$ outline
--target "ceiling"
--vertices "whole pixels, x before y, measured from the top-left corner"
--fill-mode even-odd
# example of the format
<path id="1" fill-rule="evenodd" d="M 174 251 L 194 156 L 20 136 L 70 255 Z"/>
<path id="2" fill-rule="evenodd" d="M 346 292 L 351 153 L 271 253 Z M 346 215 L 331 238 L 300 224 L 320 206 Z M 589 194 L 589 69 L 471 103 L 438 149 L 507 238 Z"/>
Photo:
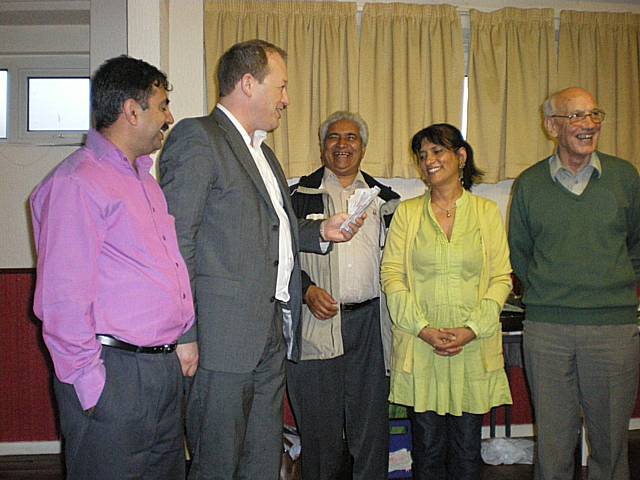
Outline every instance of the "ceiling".
<path id="1" fill-rule="evenodd" d="M 81 1 L 77 0 L 0 0 L 0 25 L 15 25 L 19 26 L 38 25 L 90 25 L 90 0 Z"/>

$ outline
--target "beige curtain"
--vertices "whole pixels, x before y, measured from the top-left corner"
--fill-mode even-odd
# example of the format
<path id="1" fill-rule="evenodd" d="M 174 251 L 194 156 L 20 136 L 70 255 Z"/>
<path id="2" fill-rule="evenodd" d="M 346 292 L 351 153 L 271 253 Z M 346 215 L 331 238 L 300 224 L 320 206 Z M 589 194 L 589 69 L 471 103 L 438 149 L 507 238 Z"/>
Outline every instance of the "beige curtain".
<path id="1" fill-rule="evenodd" d="M 560 19 L 559 59 L 559 87 L 578 86 L 584 87 L 595 95 L 600 106 L 607 114 L 600 138 L 599 149 L 626 159 L 640 167 L 640 46 L 640 15 L 628 13 L 601 13 L 562 11 Z"/>
<path id="2" fill-rule="evenodd" d="M 525 9 L 505 8 L 491 13 L 483 13 L 476 10 L 470 10 L 471 32 L 469 70 L 468 140 L 474 149 L 478 166 L 485 171 L 484 181 L 492 183 L 508 178 L 514 178 L 524 169 L 552 152 L 552 144 L 546 137 L 542 127 L 541 104 L 555 86 L 556 69 L 555 36 L 552 9 Z"/>
<path id="3" fill-rule="evenodd" d="M 410 149 L 410 140 L 413 134 L 422 128 L 436 122 L 447 122 L 460 127 L 464 69 L 463 38 L 459 15 L 455 7 L 400 4 L 365 4 L 362 19 L 360 45 L 359 110 L 370 126 L 370 138 L 362 169 L 376 176 L 409 178 L 419 176 Z"/>
<path id="4" fill-rule="evenodd" d="M 317 133 L 320 122 L 337 109 L 355 109 L 357 105 L 356 95 L 358 54 L 356 24 L 356 4 L 332 2 L 286 2 L 223 0 L 208 0 L 205 4 L 205 43 L 208 104 L 211 110 L 215 105 L 218 97 L 216 71 L 218 58 L 235 42 L 258 38 L 271 42 L 286 50 L 288 54 L 288 88 L 290 104 L 279 128 L 270 136 L 268 143 L 273 146 L 288 177 L 296 177 L 308 173 L 320 165 L 320 158 Z"/>

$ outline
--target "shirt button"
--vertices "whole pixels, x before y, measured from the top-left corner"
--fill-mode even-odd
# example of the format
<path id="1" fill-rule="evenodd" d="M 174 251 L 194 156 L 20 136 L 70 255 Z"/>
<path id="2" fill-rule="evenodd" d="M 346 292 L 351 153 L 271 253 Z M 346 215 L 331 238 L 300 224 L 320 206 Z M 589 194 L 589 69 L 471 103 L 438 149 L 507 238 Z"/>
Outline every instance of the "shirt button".
<path id="1" fill-rule="evenodd" d="M 276 299 L 275 296 L 273 296 L 270 298 L 270 302 L 273 303 L 274 303 Z"/>
<path id="2" fill-rule="evenodd" d="M 162 240 L 165 241 L 166 241 L 166 236 L 164 235 L 162 235 Z"/>
<path id="3" fill-rule="evenodd" d="M 152 207 L 152 212 L 156 213 L 154 212 L 156 211 L 155 207 Z"/>
<path id="4" fill-rule="evenodd" d="M 176 262 L 175 264 L 176 268 L 179 268 L 179 264 Z"/>
<path id="5" fill-rule="evenodd" d="M 273 263 L 274 266 L 278 266 L 279 264 L 279 260 L 275 260 Z"/>
<path id="6" fill-rule="evenodd" d="M 278 225 L 272 225 L 272 230 L 274 230 L 274 231 L 279 229 Z"/>
<path id="7" fill-rule="evenodd" d="M 186 299 L 186 295 L 187 294 L 183 293 L 182 298 L 185 299 Z"/>

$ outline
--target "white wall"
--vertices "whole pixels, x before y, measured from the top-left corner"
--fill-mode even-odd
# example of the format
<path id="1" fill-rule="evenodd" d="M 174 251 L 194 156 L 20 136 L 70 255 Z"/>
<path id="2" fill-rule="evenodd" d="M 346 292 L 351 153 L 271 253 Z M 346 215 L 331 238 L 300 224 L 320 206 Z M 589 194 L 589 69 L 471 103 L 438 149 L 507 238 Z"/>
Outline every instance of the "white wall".
<path id="1" fill-rule="evenodd" d="M 122 35 L 127 35 L 128 53 L 158 65 L 166 71 L 174 87 L 171 97 L 171 107 L 176 119 L 203 114 L 205 109 L 203 38 L 203 0 L 91 0 L 92 32 L 86 25 L 22 26 L 2 25 L 0 29 L 0 54 L 19 55 L 30 52 L 49 54 L 54 52 L 95 53 L 90 66 L 97 64 L 95 56 L 102 56 L 121 48 Z M 75 148 L 14 145 L 0 142 L 0 221 L 3 226 L 0 230 L 0 268 L 26 268 L 34 265 L 26 203 L 31 190 L 56 165 Z M 493 10 L 507 6 L 526 8 L 547 8 L 597 11 L 627 11 L 640 13 L 640 3 L 636 0 L 617 1 L 611 0 L 559 0 L 470 0 L 447 2 L 465 9 Z M 511 180 L 494 185 L 480 185 L 475 192 L 496 200 L 504 212 L 506 208 Z M 94 16 L 104 12 L 114 16 L 113 5 L 127 5 L 125 34 L 119 25 L 109 34 L 109 22 L 101 22 Z M 417 181 L 394 179 L 389 181 L 400 194 L 412 196 L 422 192 L 422 185 Z M 111 38 L 114 44 L 100 49 L 90 47 L 90 37 L 96 42 Z M 416 3 L 443 3 L 443 0 L 417 0 Z M 125 17 L 116 11 L 115 18 Z M 358 0 L 360 6 L 365 2 Z"/>

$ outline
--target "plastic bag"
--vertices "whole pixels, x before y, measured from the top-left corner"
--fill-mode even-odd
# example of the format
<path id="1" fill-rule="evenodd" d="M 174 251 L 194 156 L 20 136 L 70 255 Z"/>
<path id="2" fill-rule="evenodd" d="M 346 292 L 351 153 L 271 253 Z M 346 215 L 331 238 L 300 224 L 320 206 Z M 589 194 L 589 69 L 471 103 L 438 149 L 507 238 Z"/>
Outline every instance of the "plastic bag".
<path id="1" fill-rule="evenodd" d="M 518 438 L 490 438 L 482 441 L 481 450 L 481 455 L 484 462 L 491 465 L 510 464 L 529 464 L 533 463 L 534 447 L 534 443 L 532 439 Z"/>

